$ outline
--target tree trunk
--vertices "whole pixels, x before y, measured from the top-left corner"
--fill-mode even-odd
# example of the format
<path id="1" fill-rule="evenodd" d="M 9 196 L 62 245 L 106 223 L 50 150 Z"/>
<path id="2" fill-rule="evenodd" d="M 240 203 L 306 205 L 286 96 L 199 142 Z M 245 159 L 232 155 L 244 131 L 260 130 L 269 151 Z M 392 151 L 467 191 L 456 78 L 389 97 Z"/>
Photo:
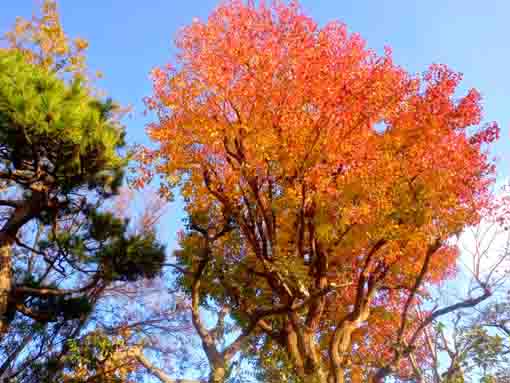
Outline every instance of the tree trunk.
<path id="1" fill-rule="evenodd" d="M 339 366 L 334 368 L 334 373 L 333 382 L 336 383 L 344 383 L 345 381 L 345 370 L 343 367 Z"/>
<path id="2" fill-rule="evenodd" d="M 321 357 L 317 343 L 313 333 L 305 329 L 303 333 L 303 341 L 305 348 L 306 355 L 305 356 L 305 369 L 308 374 L 308 379 L 304 380 L 307 382 L 328 383 L 328 374 L 325 370 L 322 362 Z"/>
<path id="3" fill-rule="evenodd" d="M 304 377 L 305 371 L 304 362 L 299 349 L 298 341 L 298 337 L 296 332 L 292 325 L 291 321 L 287 319 L 286 324 L 285 332 L 286 336 L 286 345 L 296 373 L 299 377 Z"/>
<path id="4" fill-rule="evenodd" d="M 289 321 L 287 328 L 287 345 L 291 360 L 292 360 L 296 374 L 305 382 L 314 383 L 328 383 L 328 375 L 322 365 L 315 341 L 310 334 L 303 336 L 303 341 L 306 345 L 304 352 L 304 355 L 299 345 L 298 336 Z"/>
<path id="5" fill-rule="evenodd" d="M 345 379 L 345 370 L 346 354 L 350 351 L 351 345 L 351 337 L 355 327 L 351 322 L 346 322 L 342 325 L 341 329 L 337 329 L 334 334 L 330 351 L 331 357 L 332 359 L 334 383 L 344 383 Z"/>
<path id="6" fill-rule="evenodd" d="M 328 378 L 327 376 L 322 369 L 318 369 L 318 370 L 305 375 L 303 379 L 304 382 L 315 383 L 328 383 Z"/>
<path id="7" fill-rule="evenodd" d="M 0 339 L 2 339 L 8 328 L 10 320 L 8 310 L 10 296 L 12 287 L 11 268 L 11 249 L 13 240 L 8 235 L 0 234 Z"/>
<path id="8" fill-rule="evenodd" d="M 211 366 L 211 371 L 209 377 L 209 383 L 224 383 L 226 378 L 226 369 L 224 365 L 220 365 L 222 366 Z"/>
<path id="9" fill-rule="evenodd" d="M 34 193 L 31 201 L 18 202 L 16 207 L 12 212 L 9 218 L 0 231 L 0 339 L 2 339 L 8 329 L 10 320 L 9 309 L 9 302 L 12 289 L 12 278 L 11 274 L 12 258 L 12 246 L 15 241 L 19 231 L 24 225 L 40 213 L 45 200 L 43 194 L 38 193 Z"/>

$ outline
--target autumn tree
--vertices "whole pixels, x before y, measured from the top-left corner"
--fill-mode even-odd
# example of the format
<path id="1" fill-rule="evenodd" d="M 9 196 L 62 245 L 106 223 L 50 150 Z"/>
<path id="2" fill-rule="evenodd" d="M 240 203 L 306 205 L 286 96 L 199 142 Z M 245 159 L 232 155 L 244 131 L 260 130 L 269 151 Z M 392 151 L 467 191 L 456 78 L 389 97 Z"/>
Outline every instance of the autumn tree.
<path id="1" fill-rule="evenodd" d="M 84 328 L 98 298 L 107 287 L 117 282 L 153 278 L 159 274 L 165 255 L 163 246 L 158 243 L 152 230 L 131 232 L 128 218 L 120 217 L 107 209 L 108 203 L 118 194 L 126 165 L 124 130 L 117 117 L 118 106 L 110 100 L 99 98 L 85 79 L 83 50 L 87 47 L 83 40 L 70 41 L 61 29 L 55 2 L 47 0 L 43 5 L 43 15 L 29 22 L 18 19 L 13 32 L 6 35 L 7 44 L 0 51 L 0 341 L 2 345 L 15 344 L 16 348 L 8 348 L 1 363 L 2 374 L 12 366 L 11 359 L 18 355 L 43 354 L 49 349 L 64 355 L 69 349 L 66 339 L 76 337 Z M 42 345 L 39 350 L 26 346 L 37 342 Z M 27 357 L 27 366 L 34 367 L 36 362 Z M 53 367 L 58 366 L 58 361 L 53 359 Z"/>
<path id="2" fill-rule="evenodd" d="M 6 43 L 4 49 L 18 52 L 28 62 L 52 72 L 62 75 L 68 74 L 76 78 L 84 80 L 88 77 L 85 53 L 89 43 L 83 38 L 70 39 L 65 33 L 61 23 L 56 0 L 44 0 L 42 4 L 41 15 L 34 15 L 30 21 L 18 16 L 12 30 L 6 32 L 3 39 Z"/>
<path id="3" fill-rule="evenodd" d="M 417 309 L 420 320 L 432 317 L 426 313 L 433 308 L 455 304 L 460 307 L 436 318 L 432 318 L 430 325 L 424 328 L 421 341 L 426 351 L 427 363 L 418 363 L 418 357 L 413 354 L 421 349 L 412 350 L 409 357 L 413 371 L 413 380 L 419 383 L 504 382 L 508 375 L 508 334 L 505 330 L 508 324 L 508 318 L 505 312 L 508 292 L 509 236 L 505 223 L 498 219 L 491 222 L 486 219 L 476 226 L 468 228 L 455 240 L 462 253 L 458 263 L 456 279 L 435 288 Z M 490 287 L 492 295 L 490 300 L 484 300 L 477 307 L 465 305 L 466 301 L 459 302 L 459 298 L 467 295 L 470 290 L 477 288 L 481 282 Z M 397 379 L 405 383 L 408 379 Z"/>
<path id="4" fill-rule="evenodd" d="M 179 377 L 181 369 L 193 369 L 202 360 L 191 350 L 194 346 L 192 330 L 187 303 L 178 292 L 174 292 L 162 276 L 156 279 L 128 280 L 118 280 L 105 284 L 94 292 L 90 312 L 79 319 L 44 323 L 34 321 L 20 315 L 11 324 L 9 333 L 0 343 L 0 379 L 11 380 L 21 383 L 58 382 L 88 382 L 92 381 L 113 382 L 137 382 L 149 373 L 147 368 L 163 367 L 168 374 Z M 129 217 L 128 235 L 141 235 L 145 233 L 155 233 L 160 216 L 165 210 L 166 202 L 158 199 L 156 194 L 145 189 L 139 196 L 123 186 L 118 195 L 105 207 L 105 211 L 111 212 L 120 218 Z"/>
<path id="5" fill-rule="evenodd" d="M 470 346 L 468 356 L 470 362 L 480 368 L 484 383 L 494 383 L 499 382 L 504 383 L 510 381 L 510 328 L 509 305 L 508 295 L 498 302 L 493 303 L 484 308 L 478 317 L 470 323 L 467 331 L 468 335 L 467 340 L 461 339 Z"/>
<path id="6" fill-rule="evenodd" d="M 508 336 L 491 329 L 492 324 L 484 323 L 474 318 L 467 312 L 458 312 L 449 325 L 443 322 L 439 322 L 426 333 L 427 346 L 431 348 L 431 354 L 435 360 L 430 368 L 419 370 L 420 382 L 447 383 L 483 381 L 481 382 L 504 382 L 508 377 L 507 365 L 508 365 Z"/>
<path id="7" fill-rule="evenodd" d="M 507 303 L 500 302 L 487 305 L 480 312 L 472 310 L 461 310 L 427 328 L 424 332 L 424 341 L 431 360 L 428 365 L 415 364 L 414 381 L 421 383 L 451 383 L 466 382 L 501 383 L 509 381 L 509 338 L 507 330 L 508 318 L 504 311 Z M 396 381 L 409 381 L 404 379 Z"/>
<path id="8" fill-rule="evenodd" d="M 346 26 L 336 21 L 321 27 L 303 13 L 295 1 L 288 4 L 233 0 L 223 3 L 204 22 L 196 20 L 181 31 L 177 39 L 177 63 L 153 70 L 154 93 L 145 103 L 159 118 L 148 126 L 148 133 L 159 148 L 138 153 L 146 171 L 139 183 L 161 174 L 163 193 L 179 186 L 191 224 L 181 238 L 182 251 L 177 253 L 183 286 L 188 288 L 196 306 L 207 301 L 229 306 L 230 315 L 243 330 L 242 335 L 230 346 L 249 347 L 251 336 L 260 338 L 250 346 L 253 353 L 279 356 L 279 366 L 290 365 L 293 372 L 305 382 L 383 381 L 387 375 L 412 378 L 414 361 L 425 366 L 430 360 L 423 346 L 424 329 L 447 313 L 479 304 L 491 295 L 489 281 L 481 278 L 465 300 L 424 312 L 418 309 L 432 287 L 454 276 L 458 249 L 450 239 L 468 226 L 477 224 L 493 207 L 491 190 L 495 169 L 485 150 L 500 132 L 495 124 L 481 124 L 480 94 L 472 88 L 461 98 L 455 93 L 462 76 L 443 65 L 433 65 L 422 75 L 412 75 L 394 63 L 388 48 L 382 56 L 367 48 L 361 36 L 348 33 Z M 206 329 L 195 314 L 195 324 L 206 351 L 223 364 L 230 348 L 214 348 L 214 331 Z"/>

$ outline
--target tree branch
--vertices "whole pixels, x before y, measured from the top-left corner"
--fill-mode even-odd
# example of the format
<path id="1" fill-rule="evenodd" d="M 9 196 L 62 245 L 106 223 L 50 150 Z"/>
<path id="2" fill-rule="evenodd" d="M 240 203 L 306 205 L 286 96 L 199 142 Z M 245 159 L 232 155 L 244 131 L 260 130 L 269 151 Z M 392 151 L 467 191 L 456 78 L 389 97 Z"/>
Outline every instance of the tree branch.
<path id="1" fill-rule="evenodd" d="M 0 206 L 6 206 L 14 208 L 17 208 L 21 206 L 23 202 L 24 201 L 18 200 L 0 200 Z"/>
<path id="2" fill-rule="evenodd" d="M 158 378 L 161 382 L 166 383 L 206 383 L 202 380 L 186 379 L 176 379 L 172 378 L 166 374 L 163 370 L 157 367 L 148 360 L 143 354 L 141 350 L 138 348 L 132 351 L 134 357 L 153 375 Z"/>

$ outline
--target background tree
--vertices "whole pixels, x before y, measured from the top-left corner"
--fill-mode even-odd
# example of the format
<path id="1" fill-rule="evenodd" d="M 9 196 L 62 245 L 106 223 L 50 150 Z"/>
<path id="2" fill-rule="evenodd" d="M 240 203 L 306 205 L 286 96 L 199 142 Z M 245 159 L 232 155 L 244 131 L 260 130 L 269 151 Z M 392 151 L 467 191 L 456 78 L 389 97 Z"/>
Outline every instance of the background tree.
<path id="1" fill-rule="evenodd" d="M 44 1 L 43 15 L 28 22 L 18 19 L 13 32 L 6 34 L 8 45 L 0 50 L 0 207 L 0 338 L 5 358 L 1 360 L 1 377 L 19 379 L 22 373 L 28 379 L 39 381 L 35 370 L 40 367 L 51 378 L 59 371 L 70 349 L 69 339 L 78 339 L 87 328 L 94 306 L 107 288 L 116 282 L 126 282 L 158 276 L 165 257 L 164 248 L 157 242 L 152 226 L 136 233 L 130 230 L 129 219 L 120 217 L 108 210 L 108 203 L 118 194 L 127 160 L 124 151 L 124 130 L 118 119 L 118 107 L 111 100 L 99 98 L 85 81 L 84 50 L 88 44 L 79 38 L 72 43 L 62 31 L 54 1 Z M 17 359 L 22 354 L 24 360 Z"/>
<path id="2" fill-rule="evenodd" d="M 146 175 L 161 174 L 163 192 L 179 185 L 192 224 L 181 244 L 180 263 L 186 277 L 202 270 L 207 299 L 228 303 L 232 316 L 246 333 L 265 332 L 254 352 L 271 349 L 269 342 L 284 351 L 297 376 L 308 382 L 381 381 L 388 375 L 411 379 L 414 363 L 428 364 L 423 330 L 443 315 L 456 310 L 475 306 L 492 295 L 488 280 L 479 279 L 470 296 L 452 305 L 434 308 L 422 316 L 417 308 L 427 297 L 431 287 L 454 276 L 458 249 L 450 240 L 467 226 L 475 224 L 494 207 L 490 188 L 495 170 L 484 146 L 497 139 L 499 130 L 495 124 L 481 125 L 480 95 L 474 89 L 458 100 L 454 95 L 461 76 L 442 65 L 434 65 L 422 76 L 411 75 L 393 63 L 389 49 L 382 57 L 367 49 L 359 35 L 348 33 L 345 26 L 334 22 L 320 28 L 295 4 L 229 1 L 216 9 L 206 22 L 195 21 L 182 30 L 177 40 L 178 65 L 154 70 L 154 96 L 147 99 L 147 106 L 157 112 L 158 120 L 149 126 L 149 134 L 160 148 L 140 152 L 140 160 L 147 166 Z M 183 286 L 193 286 L 197 279 L 183 278 Z M 200 334 L 207 350 L 207 334 Z"/>
<path id="3" fill-rule="evenodd" d="M 59 16 L 57 2 L 53 0 L 43 0 L 40 15 L 34 15 L 30 21 L 18 16 L 12 30 L 5 33 L 3 40 L 7 43 L 3 49 L 15 51 L 22 55 L 26 61 L 52 72 L 62 75 L 69 74 L 73 77 L 79 77 L 83 80 L 88 78 L 85 53 L 89 43 L 81 38 L 70 39 L 64 32 Z"/>
<path id="4" fill-rule="evenodd" d="M 416 363 L 416 358 L 411 350 L 410 357 L 412 364 L 414 381 L 423 383 L 428 382 L 480 382 L 503 381 L 508 364 L 508 336 L 496 326 L 497 321 L 504 326 L 505 318 L 503 313 L 508 289 L 508 263 L 509 259 L 508 242 L 509 235 L 499 219 L 493 222 L 485 220 L 477 227 L 467 228 L 456 242 L 462 250 L 456 277 L 453 281 L 440 286 L 417 308 L 419 317 L 431 317 L 430 311 L 440 307 L 450 307 L 455 304 L 459 311 L 452 311 L 432 320 L 431 325 L 424 328 L 422 341 L 426 347 L 427 363 Z M 480 283 L 490 286 L 492 295 L 490 300 L 486 300 L 476 307 L 458 307 L 458 303 L 463 303 L 462 298 L 469 294 L 470 290 L 477 287 Z"/>
<path id="5" fill-rule="evenodd" d="M 194 346 L 190 323 L 187 303 L 161 278 L 152 280 L 118 281 L 108 284 L 94 296 L 94 304 L 89 314 L 81 321 L 54 322 L 42 325 L 20 315 L 12 324 L 8 336 L 0 344 L 0 377 L 26 383 L 46 381 L 67 381 L 80 382 L 99 381 L 112 382 L 116 381 L 135 382 L 147 375 L 147 370 L 135 355 L 134 350 L 153 366 L 164 367 L 166 372 L 174 376 L 182 375 L 185 369 L 196 369 L 201 361 L 197 355 L 191 351 Z M 150 192 L 144 191 L 143 198 L 132 199 L 133 193 L 122 187 L 122 193 L 115 198 L 113 205 L 108 204 L 107 211 L 114 212 L 119 218 L 130 217 L 128 231 L 130 235 L 140 235 L 146 232 L 155 232 L 158 220 L 164 210 L 163 200 L 152 199 Z"/>

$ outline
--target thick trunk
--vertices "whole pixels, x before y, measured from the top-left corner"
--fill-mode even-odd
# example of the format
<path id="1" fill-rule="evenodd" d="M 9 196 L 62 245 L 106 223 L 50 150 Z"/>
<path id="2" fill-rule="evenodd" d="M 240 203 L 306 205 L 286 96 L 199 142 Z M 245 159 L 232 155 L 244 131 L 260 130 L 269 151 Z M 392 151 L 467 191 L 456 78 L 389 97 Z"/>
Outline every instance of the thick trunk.
<path id="1" fill-rule="evenodd" d="M 318 371 L 314 372 L 311 372 L 300 375 L 299 376 L 302 381 L 308 383 L 327 383 L 329 382 L 327 376 L 326 376 L 321 372 L 323 371 Z"/>
<path id="2" fill-rule="evenodd" d="M 11 264 L 12 266 L 12 246 L 15 241 L 19 231 L 24 225 L 40 213 L 45 200 L 43 194 L 38 193 L 34 193 L 31 201 L 18 202 L 16 207 L 12 212 L 9 218 L 0 231 L 0 340 L 7 331 L 10 321 L 9 308 L 9 303 L 12 287 Z"/>
<path id="3" fill-rule="evenodd" d="M 351 346 L 351 340 L 352 334 L 356 327 L 352 322 L 345 322 L 340 329 L 336 330 L 333 337 L 330 353 L 332 359 L 334 383 L 344 383 L 345 379 L 345 369 L 346 357 L 350 350 Z"/>
<path id="4" fill-rule="evenodd" d="M 287 348 L 290 354 L 290 357 L 297 374 L 301 377 L 304 377 L 305 373 L 305 368 L 303 359 L 300 352 L 298 342 L 298 338 L 296 333 L 290 321 L 287 321 L 286 332 Z"/>
<path id="5" fill-rule="evenodd" d="M 335 331 L 330 346 L 330 352 L 332 363 L 334 383 L 344 383 L 345 379 L 345 367 L 348 362 L 352 347 L 352 334 L 357 329 L 360 324 L 368 319 L 370 311 L 369 300 L 368 300 L 360 309 L 354 320 L 345 320 Z"/>
<path id="6" fill-rule="evenodd" d="M 304 382 L 317 383 L 328 383 L 328 378 L 327 376 L 322 369 L 318 370 L 309 374 L 306 374 L 303 380 Z"/>
<path id="7" fill-rule="evenodd" d="M 8 306 L 9 306 L 9 299 L 12 287 L 11 268 L 11 255 L 12 239 L 0 234 L 0 340 L 7 331 L 10 322 Z"/>
<path id="8" fill-rule="evenodd" d="M 328 374 L 325 370 L 322 362 L 320 352 L 313 333 L 309 331 L 305 330 L 303 336 L 303 340 L 305 345 L 306 359 L 306 364 L 305 368 L 308 373 L 313 380 L 305 380 L 307 381 L 321 383 L 328 383 Z"/>
<path id="9" fill-rule="evenodd" d="M 328 383 L 328 375 L 322 365 L 320 355 L 313 334 L 305 331 L 300 341 L 299 338 L 290 321 L 288 321 L 286 330 L 287 336 L 287 347 L 296 373 L 304 382 L 317 383 Z"/>
<path id="10" fill-rule="evenodd" d="M 317 343 L 316 335 L 325 305 L 325 297 L 321 295 L 311 300 L 309 309 L 304 324 L 296 312 L 290 312 L 286 324 L 285 333 L 286 331 L 287 350 L 293 363 L 296 374 L 305 382 L 318 383 L 328 383 L 328 372 L 324 366 L 319 346 Z M 320 292 L 327 288 L 327 278 L 320 276 L 317 281 L 316 287 Z M 326 270 L 328 266 L 320 264 L 321 270 Z M 324 256 L 320 258 L 323 264 L 327 261 Z M 319 274 L 324 274 L 324 271 Z"/>
<path id="11" fill-rule="evenodd" d="M 226 369 L 224 365 L 220 365 L 222 366 L 213 366 L 211 367 L 211 371 L 209 377 L 209 383 L 224 383 L 226 378 Z"/>
<path id="12" fill-rule="evenodd" d="M 335 367 L 334 370 L 333 382 L 336 383 L 344 383 L 345 381 L 345 370 L 344 368 L 340 366 L 341 367 Z"/>

